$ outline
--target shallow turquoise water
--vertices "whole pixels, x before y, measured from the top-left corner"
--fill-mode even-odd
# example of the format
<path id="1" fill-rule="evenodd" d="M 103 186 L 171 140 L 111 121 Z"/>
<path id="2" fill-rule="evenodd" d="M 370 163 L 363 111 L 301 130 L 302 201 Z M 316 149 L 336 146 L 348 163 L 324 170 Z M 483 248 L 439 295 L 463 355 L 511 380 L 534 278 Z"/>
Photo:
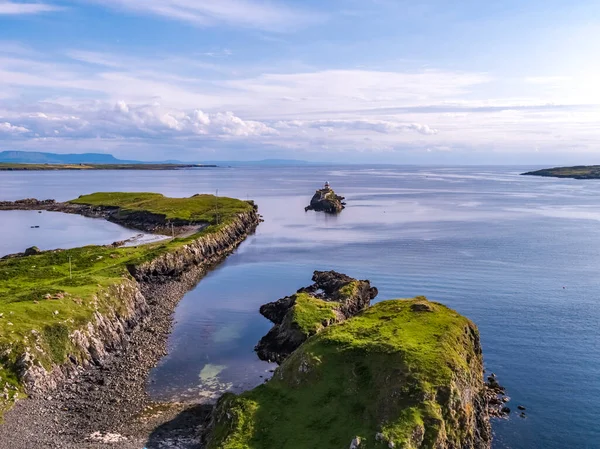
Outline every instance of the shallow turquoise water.
<path id="1" fill-rule="evenodd" d="M 0 200 L 35 196 L 62 200 L 99 190 L 157 191 L 178 196 L 218 190 L 220 195 L 255 198 L 266 220 L 238 251 L 187 295 L 176 310 L 176 326 L 169 343 L 169 354 L 152 373 L 149 390 L 158 397 L 199 399 L 204 393 L 230 387 L 235 391 L 259 384 L 272 367 L 257 360 L 251 348 L 271 325 L 258 314 L 258 307 L 307 285 L 314 269 L 335 269 L 356 277 L 370 279 L 380 292 L 377 300 L 424 295 L 448 305 L 474 320 L 480 327 L 487 369 L 495 372 L 510 394 L 514 410 L 519 403 L 527 406 L 528 419 L 513 418 L 494 424 L 496 448 L 600 448 L 600 182 L 520 177 L 518 173 L 529 168 L 494 168 L 343 167 L 249 168 L 155 172 L 38 173 L 0 173 Z M 313 192 L 326 180 L 348 200 L 348 208 L 335 218 L 303 210 Z"/>

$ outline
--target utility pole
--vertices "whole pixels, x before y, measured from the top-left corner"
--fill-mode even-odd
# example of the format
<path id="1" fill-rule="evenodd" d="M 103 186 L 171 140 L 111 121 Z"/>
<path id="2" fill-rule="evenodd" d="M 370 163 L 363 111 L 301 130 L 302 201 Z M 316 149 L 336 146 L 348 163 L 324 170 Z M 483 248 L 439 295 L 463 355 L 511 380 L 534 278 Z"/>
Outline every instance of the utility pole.
<path id="1" fill-rule="evenodd" d="M 72 279 L 72 269 L 71 256 L 69 256 L 69 269 L 70 279 Z"/>

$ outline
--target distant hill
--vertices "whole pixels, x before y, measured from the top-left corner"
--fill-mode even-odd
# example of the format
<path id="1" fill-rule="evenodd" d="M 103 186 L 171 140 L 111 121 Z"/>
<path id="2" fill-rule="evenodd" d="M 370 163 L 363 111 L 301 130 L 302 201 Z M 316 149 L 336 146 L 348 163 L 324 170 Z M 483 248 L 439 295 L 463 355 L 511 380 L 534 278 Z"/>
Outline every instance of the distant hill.
<path id="1" fill-rule="evenodd" d="M 130 161 L 120 160 L 109 154 L 93 153 L 71 154 L 63 154 L 36 152 L 20 151 L 2 151 L 0 154 L 0 163 L 22 163 L 45 164 L 105 164 L 142 163 L 137 161 Z"/>
<path id="2" fill-rule="evenodd" d="M 558 167 L 523 173 L 523 175 L 534 176 L 580 179 L 600 179 L 600 166 L 584 166 L 562 167 Z"/>
<path id="3" fill-rule="evenodd" d="M 255 161 L 207 161 L 183 162 L 178 160 L 156 161 L 151 162 L 147 161 L 123 160 L 117 159 L 112 154 L 94 153 L 67 154 L 21 151 L 2 151 L 0 154 L 0 163 L 25 164 L 93 164 L 97 165 L 118 164 L 187 164 L 200 163 L 204 165 L 233 166 L 296 166 L 312 164 L 313 163 L 301 160 L 283 159 L 270 159 Z"/>

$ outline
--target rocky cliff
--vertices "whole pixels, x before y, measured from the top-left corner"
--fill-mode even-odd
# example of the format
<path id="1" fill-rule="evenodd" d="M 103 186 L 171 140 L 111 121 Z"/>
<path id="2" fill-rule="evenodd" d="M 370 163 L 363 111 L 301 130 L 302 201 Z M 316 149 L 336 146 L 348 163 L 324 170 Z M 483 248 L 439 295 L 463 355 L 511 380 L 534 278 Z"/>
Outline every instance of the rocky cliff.
<path id="1" fill-rule="evenodd" d="M 340 323 L 331 325 L 305 342 L 284 361 L 267 383 L 240 395 L 227 394 L 221 398 L 214 411 L 207 440 L 208 449 L 229 449 L 247 447 L 258 449 L 352 448 L 459 449 L 490 449 L 491 436 L 483 379 L 483 362 L 478 330 L 474 324 L 451 309 L 422 297 L 409 300 L 394 300 L 381 302 Z"/>
<path id="2" fill-rule="evenodd" d="M 314 210 L 334 214 L 341 212 L 345 207 L 344 197 L 337 195 L 330 187 L 326 186 L 325 188 L 316 191 L 312 198 L 309 206 L 305 207 L 305 211 Z"/>
<path id="3" fill-rule="evenodd" d="M 38 394 L 45 393 L 53 389 L 67 378 L 72 377 L 92 364 L 101 366 L 109 353 L 127 348 L 128 332 L 142 321 L 151 318 L 153 310 L 142 293 L 150 285 L 172 280 L 192 269 L 204 271 L 227 256 L 255 229 L 260 221 L 256 209 L 240 214 L 229 223 L 214 232 L 202 235 L 186 244 L 163 253 L 141 264 L 128 266 L 131 276 L 124 276 L 119 283 L 103 288 L 99 287 L 92 301 L 97 302 L 110 298 L 110 307 L 101 311 L 97 310 L 90 321 L 77 329 L 67 334 L 62 349 L 67 355 L 65 362 L 48 364 L 48 358 L 43 348 L 48 346 L 40 341 L 46 336 L 36 331 L 31 331 L 31 336 L 25 338 L 26 345 L 21 354 L 16 357 L 16 371 L 23 386 L 28 394 Z M 59 333 L 69 328 L 57 327 L 51 334 Z"/>
<path id="4" fill-rule="evenodd" d="M 371 286 L 368 280 L 359 281 L 348 276 L 334 271 L 315 271 L 312 279 L 315 284 L 301 289 L 295 294 L 261 306 L 260 313 L 275 324 L 266 336 L 261 339 L 255 349 L 262 360 L 281 362 L 311 336 L 332 324 L 340 322 L 358 313 L 370 305 L 370 301 L 377 296 L 377 289 Z"/>

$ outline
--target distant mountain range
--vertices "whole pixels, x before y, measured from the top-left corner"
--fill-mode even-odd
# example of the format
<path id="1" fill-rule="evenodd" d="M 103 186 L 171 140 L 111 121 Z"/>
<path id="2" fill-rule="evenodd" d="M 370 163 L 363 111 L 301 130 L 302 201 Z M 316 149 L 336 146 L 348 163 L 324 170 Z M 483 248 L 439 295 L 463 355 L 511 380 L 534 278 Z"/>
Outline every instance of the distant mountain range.
<path id="1" fill-rule="evenodd" d="M 0 163 L 20 163 L 51 164 L 107 164 L 140 163 L 136 161 L 130 161 L 120 160 L 109 154 L 94 153 L 72 154 L 61 154 L 37 152 L 17 151 L 2 151 L 0 154 Z"/>
<path id="2" fill-rule="evenodd" d="M 63 154 L 38 152 L 20 151 L 2 151 L 0 154 L 0 163 L 51 164 L 174 164 L 197 163 L 224 166 L 256 166 L 260 165 L 265 166 L 304 165 L 310 164 L 310 162 L 298 160 L 272 159 L 257 161 L 206 161 L 184 162 L 175 160 L 146 162 L 142 161 L 128 160 L 121 160 L 116 158 L 110 154 L 97 153 Z"/>

